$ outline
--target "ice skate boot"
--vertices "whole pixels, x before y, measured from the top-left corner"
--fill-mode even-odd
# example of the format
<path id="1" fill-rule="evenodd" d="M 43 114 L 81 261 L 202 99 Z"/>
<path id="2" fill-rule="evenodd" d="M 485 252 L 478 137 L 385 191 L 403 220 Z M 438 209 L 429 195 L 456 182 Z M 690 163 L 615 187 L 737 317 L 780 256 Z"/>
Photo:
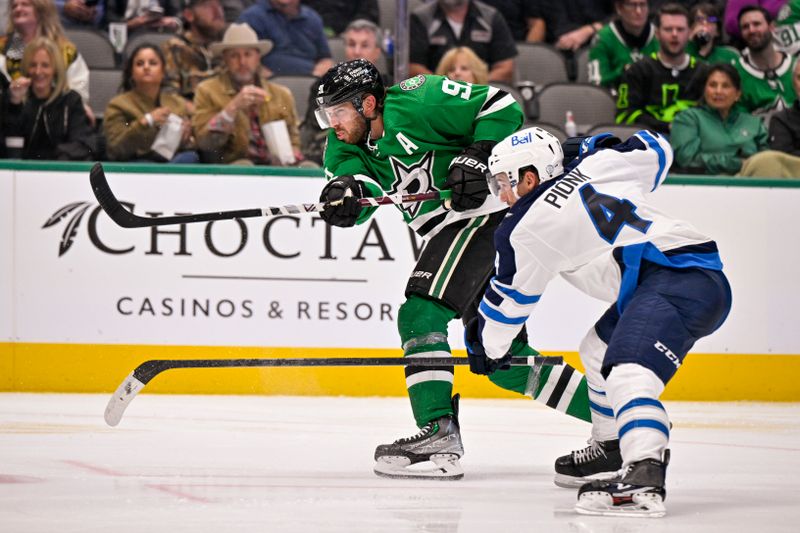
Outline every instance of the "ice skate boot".
<path id="1" fill-rule="evenodd" d="M 464 454 L 457 417 L 458 395 L 453 398 L 454 414 L 441 417 L 425 424 L 415 436 L 398 439 L 394 443 L 380 445 L 376 448 L 374 472 L 380 476 L 392 478 L 405 478 L 451 480 L 461 479 L 464 474 L 458 459 Z"/>
<path id="2" fill-rule="evenodd" d="M 583 449 L 573 451 L 569 454 L 558 458 L 555 463 L 555 473 L 554 482 L 557 486 L 565 488 L 579 488 L 593 480 L 608 480 L 621 477 L 622 459 L 618 439 L 605 441 L 597 441 L 591 438 L 587 447 Z"/>
<path id="3" fill-rule="evenodd" d="M 631 464 L 626 470 L 621 480 L 603 481 L 593 481 L 580 488 L 575 509 L 579 514 L 591 515 L 645 517 L 655 518 L 662 517 L 667 513 L 664 503 L 666 497 L 665 482 L 666 469 L 669 459 L 669 450 L 665 450 L 664 462 L 653 459 L 647 459 Z"/>

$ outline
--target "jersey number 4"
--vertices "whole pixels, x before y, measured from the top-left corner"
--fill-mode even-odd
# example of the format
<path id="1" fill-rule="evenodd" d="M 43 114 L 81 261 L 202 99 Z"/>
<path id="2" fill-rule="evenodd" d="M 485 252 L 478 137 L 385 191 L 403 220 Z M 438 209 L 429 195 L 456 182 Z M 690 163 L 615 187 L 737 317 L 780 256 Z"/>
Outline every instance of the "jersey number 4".
<path id="1" fill-rule="evenodd" d="M 610 244 L 613 244 L 624 225 L 628 225 L 645 234 L 653 221 L 644 220 L 635 213 L 637 207 L 627 199 L 621 199 L 598 192 L 591 184 L 585 184 L 579 190 L 584 205 L 600 236 Z"/>

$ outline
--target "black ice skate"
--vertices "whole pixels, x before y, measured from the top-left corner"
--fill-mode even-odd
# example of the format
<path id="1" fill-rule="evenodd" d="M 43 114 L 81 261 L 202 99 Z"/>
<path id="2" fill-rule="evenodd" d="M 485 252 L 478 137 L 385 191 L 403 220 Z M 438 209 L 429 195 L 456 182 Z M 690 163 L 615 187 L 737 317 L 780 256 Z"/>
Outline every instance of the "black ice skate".
<path id="1" fill-rule="evenodd" d="M 376 464 L 373 470 L 377 475 L 392 478 L 407 478 L 453 480 L 461 479 L 464 474 L 458 459 L 464 454 L 457 417 L 458 395 L 453 398 L 454 414 L 441 417 L 424 425 L 416 435 L 406 438 L 401 438 L 390 444 L 379 445 L 375 452 Z"/>
<path id="2" fill-rule="evenodd" d="M 557 486 L 565 488 L 578 488 L 593 480 L 609 480 L 621 477 L 622 459 L 619 444 L 619 440 L 597 441 L 590 439 L 589 444 L 586 448 L 574 451 L 567 455 L 559 457 L 555 463 L 555 473 L 554 482 Z"/>
<path id="3" fill-rule="evenodd" d="M 611 516 L 649 517 L 653 518 L 662 517 L 667 513 L 664 503 L 666 497 L 665 482 L 666 469 L 669 459 L 669 450 L 665 450 L 664 462 L 653 459 L 647 459 L 634 463 L 627 468 L 621 480 L 611 481 L 593 481 L 580 488 L 575 509 L 579 514 Z"/>

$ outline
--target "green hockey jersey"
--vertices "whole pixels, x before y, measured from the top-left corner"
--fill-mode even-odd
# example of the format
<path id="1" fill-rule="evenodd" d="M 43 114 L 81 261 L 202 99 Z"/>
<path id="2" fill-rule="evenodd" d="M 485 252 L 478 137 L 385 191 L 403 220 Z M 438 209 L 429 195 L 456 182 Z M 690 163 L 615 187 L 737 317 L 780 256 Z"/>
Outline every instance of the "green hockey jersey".
<path id="1" fill-rule="evenodd" d="M 624 32 L 619 21 L 615 21 L 603 27 L 599 32 L 589 52 L 588 78 L 591 83 L 614 89 L 618 84 L 625 68 L 636 61 L 658 51 L 660 45 L 655 37 L 655 28 L 651 23 L 646 33 L 640 40 L 640 46 L 635 46 L 634 39 Z"/>
<path id="2" fill-rule="evenodd" d="M 386 194 L 409 194 L 443 190 L 450 162 L 466 147 L 476 141 L 485 140 L 500 141 L 520 128 L 524 118 L 521 108 L 511 95 L 494 87 L 455 81 L 436 75 L 417 75 L 389 88 L 386 93 L 383 112 L 384 133 L 381 138 L 354 145 L 339 140 L 332 129 L 329 133 L 324 160 L 324 170 L 327 178 L 351 174 L 364 183 L 374 197 Z M 455 221 L 498 211 L 507 207 L 490 194 L 481 207 L 465 212 L 448 211 L 438 200 L 399 206 L 406 222 L 424 239 L 432 238 L 442 227 Z M 376 208 L 363 209 L 357 223 L 363 223 Z"/>
<path id="3" fill-rule="evenodd" d="M 774 34 L 775 39 L 780 43 L 780 47 L 790 55 L 797 56 L 800 52 L 800 0 L 790 0 L 779 10 L 776 21 L 776 28 Z"/>
<path id="4" fill-rule="evenodd" d="M 748 50 L 745 48 L 736 66 L 741 78 L 741 95 L 740 104 L 753 114 L 765 116 L 790 107 L 794 102 L 796 97 L 792 83 L 792 76 L 794 64 L 797 59 L 784 54 L 783 60 L 774 71 L 768 72 L 757 69 L 750 60 Z"/>

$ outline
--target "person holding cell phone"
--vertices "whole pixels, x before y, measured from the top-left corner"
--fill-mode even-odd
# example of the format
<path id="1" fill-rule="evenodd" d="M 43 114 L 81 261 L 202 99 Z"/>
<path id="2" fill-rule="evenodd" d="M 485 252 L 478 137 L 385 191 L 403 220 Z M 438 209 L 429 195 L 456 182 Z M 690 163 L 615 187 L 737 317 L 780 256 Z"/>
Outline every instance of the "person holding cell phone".
<path id="1" fill-rule="evenodd" d="M 125 15 L 125 20 L 129 36 L 138 32 L 149 31 L 173 33 L 179 31 L 182 25 L 178 16 L 181 6 L 179 0 L 128 0 Z"/>

